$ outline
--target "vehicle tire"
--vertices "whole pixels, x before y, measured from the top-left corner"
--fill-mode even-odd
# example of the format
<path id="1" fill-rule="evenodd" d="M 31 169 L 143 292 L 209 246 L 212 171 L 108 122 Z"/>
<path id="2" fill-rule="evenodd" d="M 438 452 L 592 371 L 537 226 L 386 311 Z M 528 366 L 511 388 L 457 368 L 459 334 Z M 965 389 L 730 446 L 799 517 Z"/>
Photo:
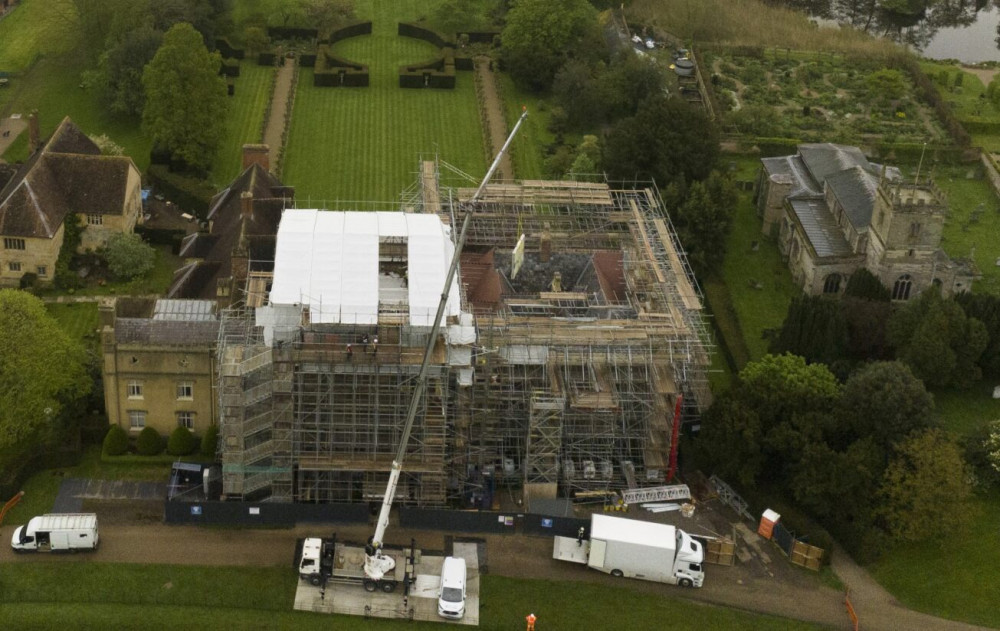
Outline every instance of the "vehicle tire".
<path id="1" fill-rule="evenodd" d="M 25 550 L 18 548 L 12 548 L 12 551 L 16 554 L 22 554 L 26 551 Z"/>
<path id="2" fill-rule="evenodd" d="M 321 576 L 317 575 L 312 575 L 309 579 L 310 584 L 317 587 L 321 585 L 322 581 L 322 580 Z"/>
<path id="3" fill-rule="evenodd" d="M 684 578 L 679 580 L 679 585 L 682 587 L 688 588 L 693 587 L 693 583 L 692 579 Z"/>
<path id="4" fill-rule="evenodd" d="M 382 581 L 380 584 L 381 591 L 385 593 L 391 593 L 395 591 L 396 587 L 396 581 Z"/>
<path id="5" fill-rule="evenodd" d="M 613 569 L 610 573 L 613 577 L 620 578 L 624 576 L 624 575 L 622 571 L 618 569 Z"/>
<path id="6" fill-rule="evenodd" d="M 364 579 L 363 585 L 366 592 L 373 592 L 377 590 L 378 585 L 376 581 L 369 579 Z"/>

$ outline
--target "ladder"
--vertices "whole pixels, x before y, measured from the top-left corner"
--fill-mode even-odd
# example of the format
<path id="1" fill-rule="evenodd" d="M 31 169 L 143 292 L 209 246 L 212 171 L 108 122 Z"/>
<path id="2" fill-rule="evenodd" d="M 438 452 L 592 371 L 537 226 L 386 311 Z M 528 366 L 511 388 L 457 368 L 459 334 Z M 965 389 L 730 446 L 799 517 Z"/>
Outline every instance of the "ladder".
<path id="1" fill-rule="evenodd" d="M 622 497 L 625 503 L 630 504 L 639 504 L 651 502 L 685 499 L 690 499 L 691 495 L 689 487 L 684 484 L 639 489 L 628 489 L 621 492 Z"/>

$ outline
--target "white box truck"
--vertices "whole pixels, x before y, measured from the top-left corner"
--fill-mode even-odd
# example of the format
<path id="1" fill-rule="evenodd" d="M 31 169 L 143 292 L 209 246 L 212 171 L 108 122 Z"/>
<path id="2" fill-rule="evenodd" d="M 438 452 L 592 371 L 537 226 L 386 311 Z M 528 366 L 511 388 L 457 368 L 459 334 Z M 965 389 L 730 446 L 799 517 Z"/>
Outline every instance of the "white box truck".
<path id="1" fill-rule="evenodd" d="M 594 514 L 591 521 L 590 538 L 555 537 L 553 559 L 586 564 L 590 567 L 618 577 L 629 577 L 689 587 L 702 587 L 704 579 L 704 549 L 702 544 L 683 531 L 671 525 Z"/>
<path id="2" fill-rule="evenodd" d="M 64 514 L 48 514 L 31 518 L 28 523 L 15 529 L 11 542 L 14 552 L 38 551 L 59 552 L 72 552 L 84 550 L 96 550 L 99 543 L 98 525 L 96 513 L 66 513 Z"/>

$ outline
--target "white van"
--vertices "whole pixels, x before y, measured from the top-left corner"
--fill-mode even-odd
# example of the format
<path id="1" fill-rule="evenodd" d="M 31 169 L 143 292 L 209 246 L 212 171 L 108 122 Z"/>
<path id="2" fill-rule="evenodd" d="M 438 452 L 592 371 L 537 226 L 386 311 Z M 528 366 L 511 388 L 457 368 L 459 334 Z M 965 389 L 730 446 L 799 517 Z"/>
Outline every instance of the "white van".
<path id="1" fill-rule="evenodd" d="M 48 551 L 52 552 L 63 551 L 96 550 L 99 543 L 98 527 L 96 514 L 90 513 L 68 514 L 51 514 L 33 517 L 26 525 L 15 528 L 10 545 L 15 552 L 35 551 Z"/>
<path id="2" fill-rule="evenodd" d="M 458 619 L 463 618 L 465 611 L 467 566 L 464 558 L 446 557 L 443 563 L 439 596 L 438 611 L 439 616 L 452 619 Z"/>

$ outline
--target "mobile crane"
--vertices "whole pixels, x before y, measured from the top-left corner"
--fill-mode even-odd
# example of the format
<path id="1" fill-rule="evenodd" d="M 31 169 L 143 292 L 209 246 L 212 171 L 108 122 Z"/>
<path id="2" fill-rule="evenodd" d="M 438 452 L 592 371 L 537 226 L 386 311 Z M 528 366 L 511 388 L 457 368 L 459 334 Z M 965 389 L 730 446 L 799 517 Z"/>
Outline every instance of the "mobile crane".
<path id="1" fill-rule="evenodd" d="M 416 381 L 397 451 L 391 466 L 389 478 L 376 524 L 375 532 L 365 545 L 363 572 L 336 569 L 334 561 L 336 541 L 313 538 L 305 539 L 299 564 L 300 577 L 318 586 L 329 577 L 348 579 L 361 579 L 366 590 L 372 592 L 379 588 L 385 592 L 394 592 L 398 579 L 395 559 L 383 551 L 383 543 L 409 440 L 421 399 L 426 389 L 428 369 L 439 332 L 475 205 L 499 165 L 502 158 L 529 112 L 524 107 L 523 112 L 487 172 L 472 198 L 463 206 L 464 216 L 455 249 L 445 280 L 441 296 Z"/>

